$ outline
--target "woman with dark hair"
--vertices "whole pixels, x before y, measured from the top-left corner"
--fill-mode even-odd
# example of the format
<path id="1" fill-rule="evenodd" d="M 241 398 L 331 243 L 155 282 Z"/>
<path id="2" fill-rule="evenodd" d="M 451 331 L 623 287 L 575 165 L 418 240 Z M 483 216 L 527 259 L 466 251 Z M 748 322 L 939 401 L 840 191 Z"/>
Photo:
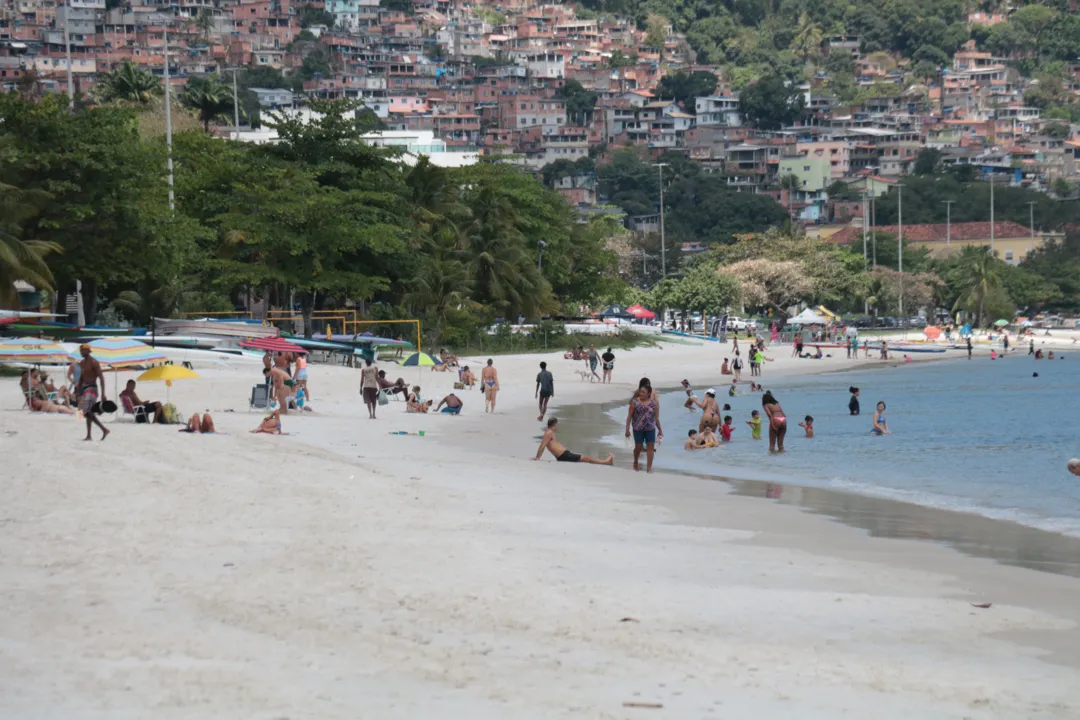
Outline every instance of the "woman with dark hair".
<path id="1" fill-rule="evenodd" d="M 859 394 L 860 394 L 859 388 L 852 386 L 848 388 L 851 395 L 848 406 L 850 414 L 851 415 L 855 416 L 860 414 Z"/>
<path id="2" fill-rule="evenodd" d="M 876 435 L 886 435 L 891 434 L 885 416 L 886 404 L 882 401 L 878 401 L 873 418 L 873 426 L 871 432 Z"/>
<path id="3" fill-rule="evenodd" d="M 769 453 L 784 453 L 784 439 L 787 429 L 787 424 L 783 409 L 769 390 L 762 395 L 762 406 L 769 423 Z"/>

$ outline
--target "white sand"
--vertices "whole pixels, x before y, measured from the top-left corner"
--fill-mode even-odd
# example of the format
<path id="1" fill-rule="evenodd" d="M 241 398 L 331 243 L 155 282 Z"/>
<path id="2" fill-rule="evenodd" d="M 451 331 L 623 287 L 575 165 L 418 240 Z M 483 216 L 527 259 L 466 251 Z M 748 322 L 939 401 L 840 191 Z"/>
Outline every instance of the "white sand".
<path id="1" fill-rule="evenodd" d="M 0 707 L 3 718 L 837 718 L 1075 718 L 1080 716 L 1076 631 L 1080 605 L 1080 581 L 974 560 L 932 544 L 878 539 L 789 507 L 730 495 L 724 485 L 682 477 L 631 473 L 625 452 L 614 469 L 529 462 L 539 431 L 533 398 L 536 362 L 547 358 L 556 374 L 557 402 L 626 398 L 644 373 L 659 387 L 717 375 L 718 347 L 670 347 L 619 354 L 615 386 L 586 385 L 555 355 L 496 358 L 503 385 L 496 416 L 485 416 L 478 393 L 466 394 L 462 417 L 404 415 L 400 404 L 382 407 L 377 422 L 364 420 L 356 370 L 312 365 L 315 414 L 284 419 L 291 437 L 252 436 L 258 416 L 245 412 L 252 371 L 197 367 L 204 379 L 175 385 L 172 398 L 184 412 L 211 408 L 222 436 L 191 436 L 163 428 L 114 423 L 107 442 L 80 443 L 83 427 L 73 418 L 20 413 L 14 380 L 3 381 L 0 442 L 4 463 Z M 766 367 L 765 384 L 783 372 L 844 367 L 846 360 L 780 361 Z M 453 382 L 449 374 L 403 371 L 437 399 Z M 429 437 L 395 437 L 389 430 L 421 430 Z M 661 709 L 626 708 L 625 702 L 662 703 Z M 141 394 L 158 398 L 164 388 L 146 385 Z M 973 609 L 968 601 L 993 601 L 989 610 Z"/>

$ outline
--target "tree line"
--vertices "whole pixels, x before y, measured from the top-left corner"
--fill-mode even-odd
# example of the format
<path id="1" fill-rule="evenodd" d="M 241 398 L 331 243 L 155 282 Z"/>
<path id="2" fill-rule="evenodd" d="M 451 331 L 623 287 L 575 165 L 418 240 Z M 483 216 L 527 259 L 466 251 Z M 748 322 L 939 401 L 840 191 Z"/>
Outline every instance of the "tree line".
<path id="1" fill-rule="evenodd" d="M 128 104 L 108 104 L 69 112 L 64 98 L 29 99 L 10 93 L 0 97 L 0 283 L 7 290 L 17 278 L 54 291 L 62 311 L 65 298 L 81 280 L 89 321 L 109 307 L 138 325 L 180 312 L 232 311 L 260 299 L 277 308 L 299 308 L 311 333 L 313 311 L 355 304 L 372 318 L 421 317 L 434 345 L 502 318 L 533 318 L 572 309 L 615 291 L 621 283 L 615 273 L 617 257 L 605 247 L 618 223 L 603 219 L 583 223 L 562 197 L 516 166 L 492 161 L 455 169 L 440 168 L 421 158 L 410 167 L 394 150 L 374 147 L 359 139 L 371 126 L 348 102 L 312 102 L 319 119 L 307 123 L 292 117 L 263 118 L 279 133 L 279 143 L 259 145 L 222 140 L 195 128 L 173 136 L 175 211 L 169 208 L 165 142 L 159 133 L 143 133 L 139 109 Z"/>

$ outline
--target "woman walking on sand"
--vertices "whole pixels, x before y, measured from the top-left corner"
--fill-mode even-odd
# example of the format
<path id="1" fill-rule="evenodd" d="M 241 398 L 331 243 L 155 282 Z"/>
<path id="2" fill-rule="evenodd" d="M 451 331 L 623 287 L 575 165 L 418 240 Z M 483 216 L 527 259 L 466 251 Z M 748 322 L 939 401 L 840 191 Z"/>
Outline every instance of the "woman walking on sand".
<path id="1" fill-rule="evenodd" d="M 497 392 L 500 390 L 497 371 L 493 365 L 493 359 L 488 358 L 486 366 L 481 374 L 482 389 L 484 393 L 485 401 L 485 412 L 495 413 L 496 400 Z"/>
<path id="2" fill-rule="evenodd" d="M 365 359 L 366 366 L 361 369 L 361 392 L 364 402 L 367 407 L 369 414 L 369 419 L 376 419 L 376 410 L 378 395 L 380 388 L 378 376 L 378 368 L 369 357 Z"/>
<path id="3" fill-rule="evenodd" d="M 784 439 L 787 429 L 787 422 L 782 408 L 770 391 L 766 391 L 762 397 L 762 406 L 769 423 L 769 453 L 784 453 Z"/>
<path id="4" fill-rule="evenodd" d="M 658 403 L 654 400 L 651 387 L 642 385 L 630 403 L 626 422 L 625 437 L 630 437 L 632 431 L 635 444 L 633 455 L 633 467 L 635 471 L 640 470 L 639 461 L 643 449 L 645 449 L 647 460 L 647 472 L 652 472 L 652 467 L 659 427 L 658 417 L 659 413 Z M 659 437 L 663 438 L 661 430 Z"/>

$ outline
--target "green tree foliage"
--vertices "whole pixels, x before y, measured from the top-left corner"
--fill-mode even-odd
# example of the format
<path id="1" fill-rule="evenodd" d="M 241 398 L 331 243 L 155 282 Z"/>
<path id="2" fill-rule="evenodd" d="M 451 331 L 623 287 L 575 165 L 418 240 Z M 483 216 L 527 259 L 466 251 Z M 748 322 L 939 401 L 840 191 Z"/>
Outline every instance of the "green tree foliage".
<path id="1" fill-rule="evenodd" d="M 234 108 L 232 87 L 224 82 L 217 74 L 202 78 L 190 78 L 186 85 L 181 99 L 184 105 L 196 111 L 205 131 L 209 132 L 209 126 L 212 121 L 222 118 L 227 118 L 232 115 Z"/>
<path id="2" fill-rule="evenodd" d="M 963 248 L 946 279 L 957 294 L 952 310 L 964 310 L 975 314 L 975 326 L 981 326 L 993 320 L 987 316 L 988 303 L 1003 292 L 1001 267 L 1002 263 L 994 256 L 989 247 L 978 247 L 968 246 Z"/>
<path id="3" fill-rule="evenodd" d="M 668 278 L 660 281 L 653 289 L 650 294 L 652 306 L 685 312 L 698 312 L 718 316 L 739 303 L 741 296 L 741 287 L 736 278 L 704 265 L 697 265 L 681 279 Z"/>
<path id="4" fill-rule="evenodd" d="M 44 290 L 52 290 L 54 278 L 45 261 L 49 254 L 62 250 L 56 243 L 23 238 L 22 223 L 40 213 L 43 204 L 49 201 L 50 196 L 42 191 L 24 192 L 15 187 L 0 183 L 0 307 L 9 308 L 17 307 L 17 295 L 14 285 L 15 281 L 22 281 Z"/>
<path id="5" fill-rule="evenodd" d="M 793 124 L 802 115 L 805 105 L 804 96 L 795 85 L 787 83 L 780 77 L 774 75 L 762 78 L 740 93 L 740 109 L 746 121 L 758 129 L 767 130 L 778 130 L 785 126 Z"/>
<path id="6" fill-rule="evenodd" d="M 690 111 L 694 111 L 696 98 L 712 95 L 715 91 L 718 84 L 718 79 L 714 73 L 705 71 L 694 71 L 689 73 L 681 71 L 672 74 L 668 74 L 661 78 L 654 95 L 664 99 L 673 99 L 681 104 Z"/>
<path id="7" fill-rule="evenodd" d="M 328 28 L 333 28 L 335 25 L 335 18 L 332 13 L 322 8 L 318 8 L 310 5 L 306 5 L 299 8 L 297 12 L 297 19 L 301 28 L 305 29 L 317 25 L 322 25 Z"/>
<path id="8" fill-rule="evenodd" d="M 1022 268 L 1036 274 L 1057 288 L 1060 295 L 1046 299 L 1046 307 L 1062 311 L 1071 312 L 1080 311 L 1080 234 L 1070 231 L 1063 239 L 1050 241 L 1030 254 L 1021 265 Z"/>
<path id="9" fill-rule="evenodd" d="M 591 119 L 598 97 L 596 92 L 586 90 L 579 81 L 572 79 L 567 79 L 562 87 L 557 90 L 555 96 L 565 101 L 568 118 L 571 122 L 586 125 Z"/>
<path id="10" fill-rule="evenodd" d="M 163 95 L 163 84 L 149 70 L 135 66 L 130 62 L 125 62 L 122 66 L 101 76 L 95 84 L 94 91 L 97 100 L 104 103 L 120 101 L 144 105 L 149 103 L 155 98 Z"/>

